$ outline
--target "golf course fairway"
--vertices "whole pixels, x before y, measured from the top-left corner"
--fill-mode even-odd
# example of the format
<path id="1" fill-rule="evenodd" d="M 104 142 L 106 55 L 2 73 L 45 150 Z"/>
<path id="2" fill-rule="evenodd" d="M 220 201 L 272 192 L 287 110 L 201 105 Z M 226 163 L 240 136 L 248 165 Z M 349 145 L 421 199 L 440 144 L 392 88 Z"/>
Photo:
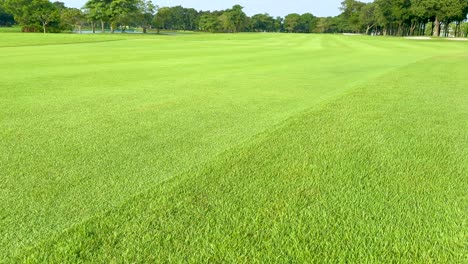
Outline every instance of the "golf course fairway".
<path id="1" fill-rule="evenodd" d="M 467 263 L 468 254 L 468 43 L 433 39 L 425 41 L 380 37 L 301 34 L 235 34 L 117 35 L 29 34 L 2 33 L 0 42 L 0 263 L 26 262 L 177 263 L 300 263 L 304 262 L 333 263 Z"/>

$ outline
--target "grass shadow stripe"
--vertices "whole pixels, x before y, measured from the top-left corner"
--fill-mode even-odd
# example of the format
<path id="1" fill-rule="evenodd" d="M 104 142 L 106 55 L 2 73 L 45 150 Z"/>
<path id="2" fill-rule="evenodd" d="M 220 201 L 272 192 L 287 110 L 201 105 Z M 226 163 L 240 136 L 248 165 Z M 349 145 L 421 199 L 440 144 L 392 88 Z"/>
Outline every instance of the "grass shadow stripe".
<path id="1" fill-rule="evenodd" d="M 328 132 L 315 126 L 306 125 L 305 128 L 309 128 L 313 131 L 320 132 L 318 134 L 327 135 L 328 140 L 332 139 L 329 134 L 330 132 L 335 133 L 344 133 L 338 129 L 350 130 L 345 128 L 340 128 L 340 123 L 326 120 L 339 121 L 334 118 L 334 108 L 348 110 L 348 107 L 354 110 L 357 116 L 350 115 L 338 118 L 340 122 L 346 122 L 343 120 L 352 120 L 360 116 L 366 118 L 367 113 L 361 112 L 359 106 L 353 106 L 346 102 L 348 98 L 353 98 L 352 102 L 356 103 L 365 98 L 367 94 L 361 92 L 360 87 L 367 86 L 375 84 L 375 80 L 366 83 L 354 88 L 359 88 L 357 92 L 355 89 L 349 91 L 346 95 L 331 99 L 323 103 L 320 107 L 307 110 L 303 113 L 290 118 L 267 132 L 261 133 L 242 145 L 226 150 L 221 154 L 201 165 L 192 168 L 187 171 L 169 179 L 157 187 L 147 190 L 139 194 L 134 196 L 122 205 L 98 215 L 95 215 L 83 222 L 73 226 L 57 235 L 52 239 L 38 244 L 31 249 L 27 250 L 35 251 L 34 248 L 49 248 L 51 241 L 64 237 L 71 236 L 69 243 L 73 243 L 76 239 L 73 234 L 81 238 L 85 237 L 84 241 L 88 241 L 97 235 L 101 239 L 111 239 L 103 244 L 113 241 L 121 241 L 117 243 L 125 243 L 125 237 L 119 236 L 112 238 L 114 231 L 118 230 L 118 226 L 125 226 L 125 221 L 112 223 L 112 215 L 122 215 L 122 219 L 133 218 L 137 218 L 142 217 L 134 213 L 133 208 L 139 206 L 134 206 L 135 203 L 139 204 L 143 203 L 137 211 L 145 212 L 146 209 L 151 210 L 152 206 L 159 207 L 156 205 L 150 205 L 144 203 L 148 200 L 150 204 L 152 200 L 160 201 L 175 211 L 167 211 L 163 208 L 159 212 L 169 218 L 172 213 L 176 214 L 179 209 L 178 205 L 189 204 L 195 203 L 195 208 L 199 208 L 193 214 L 203 220 L 204 215 L 208 213 L 212 210 L 219 213 L 211 204 L 223 207 L 223 202 L 218 203 L 210 199 L 211 196 L 209 190 L 214 190 L 216 194 L 215 197 L 219 197 L 223 189 L 223 184 L 224 180 L 214 176 L 217 180 L 217 184 L 211 184 L 209 180 L 213 173 L 217 175 L 227 175 L 232 174 L 236 175 L 237 170 L 241 169 L 241 175 L 251 170 L 255 171 L 256 168 L 264 168 L 273 167 L 274 169 L 268 173 L 275 175 L 277 180 L 275 184 L 271 185 L 267 182 L 267 178 L 254 179 L 250 180 L 243 180 L 239 182 L 240 186 L 234 188 L 232 180 L 226 179 L 226 194 L 231 194 L 226 199 L 234 197 L 240 204 L 245 203 L 247 199 L 242 196 L 251 197 L 256 195 L 250 194 L 246 190 L 242 190 L 242 186 L 248 188 L 257 188 L 263 185 L 271 194 L 275 195 L 275 188 L 280 188 L 284 185 L 275 185 L 279 183 L 287 184 L 288 180 L 291 180 L 290 176 L 298 180 L 297 184 L 292 184 L 291 188 L 300 188 L 300 183 L 304 183 L 300 176 L 301 160 L 306 156 L 300 155 L 296 163 L 290 163 L 294 166 L 289 171 L 294 173 L 286 173 L 289 170 L 284 171 L 280 165 L 276 165 L 262 155 L 267 155 L 271 151 L 276 152 L 276 155 L 281 156 L 280 152 L 275 151 L 276 148 L 280 149 L 285 145 L 281 144 L 285 137 L 277 137 L 284 131 L 294 131 L 301 122 L 311 116 L 320 116 L 324 120 L 318 120 L 316 124 L 323 122 L 330 125 L 334 126 L 334 130 Z M 426 62 L 435 60 L 434 57 L 429 59 L 420 61 L 391 71 L 393 73 L 398 72 L 397 76 L 408 76 L 400 73 L 411 70 L 415 65 L 426 64 Z M 360 162 L 368 160 L 372 162 L 371 156 L 358 156 L 356 161 L 349 164 L 343 164 L 343 169 L 359 169 Z M 331 168 L 332 164 L 321 164 L 319 168 L 311 168 L 317 172 L 325 173 L 322 170 Z M 98 247 L 96 252 L 104 254 L 106 250 L 113 250 L 107 247 L 108 245 L 103 248 L 99 248 L 99 242 L 89 242 Z M 362 181 L 364 188 L 366 183 L 365 174 L 362 175 L 358 174 L 352 179 Z M 371 107 L 378 109 L 374 114 L 378 114 L 382 107 L 370 102 L 363 100 Z M 247 163 L 252 160 L 256 160 L 254 166 L 248 166 L 248 168 L 242 168 L 242 164 Z M 345 179 L 339 179 L 343 182 L 337 182 L 344 186 L 351 186 L 349 180 Z M 322 197 L 327 197 L 325 192 L 337 191 L 329 186 L 330 190 L 320 190 Z M 364 122 L 359 122 L 356 126 L 356 133 L 362 130 L 361 126 L 365 126 Z M 209 229 L 205 230 L 199 223 L 192 223 L 198 227 L 197 231 L 208 231 Z M 299 147 L 302 140 L 296 139 L 293 135 L 286 136 L 294 141 L 299 142 Z M 347 155 L 345 147 L 342 154 L 336 154 L 335 160 L 339 160 L 340 155 Z M 318 193 L 312 194 L 304 190 L 305 197 L 319 195 Z M 315 139 L 311 137 L 317 144 L 322 140 L 318 135 Z M 183 225 L 190 225 L 191 220 L 185 219 L 190 222 L 178 223 Z M 288 207 L 287 203 L 282 205 L 281 201 L 277 206 L 282 207 Z M 368 186 L 371 188 L 382 188 L 379 182 L 377 186 Z M 236 194 L 232 193 L 233 188 L 242 192 Z M 248 211 L 253 218 L 255 215 L 255 211 Z M 303 204 L 298 208 L 307 208 L 308 204 Z M 180 195 L 184 199 L 180 200 L 173 197 Z M 199 180 L 200 184 L 196 186 L 190 186 Z M 363 151 L 370 149 L 364 145 L 358 147 L 364 147 Z M 187 198 L 184 194 L 188 192 L 191 198 Z M 322 184 L 327 182 L 327 179 L 322 178 Z M 137 232 L 139 231 L 125 230 L 123 232 Z M 93 232 L 101 232 L 104 234 L 98 235 Z M 327 144 L 333 144 L 333 141 L 327 141 Z M 190 210 L 184 211 L 184 214 L 188 214 Z M 262 211 L 263 214 L 269 214 L 269 212 Z M 169 240 L 168 245 L 175 242 Z M 286 174 L 289 176 L 283 179 L 281 179 Z M 391 95 L 386 95 L 386 98 L 391 98 Z M 306 161 L 305 166 L 311 166 Z M 79 254 L 89 254 L 84 251 Z M 195 179 L 190 176 L 198 175 Z M 90 228 L 87 226 L 95 226 L 96 228 Z M 180 243 L 177 247 L 184 247 Z M 222 245 L 217 244 L 216 247 L 222 247 Z M 337 170 L 343 173 L 338 166 Z M 161 192 L 166 195 L 157 195 Z M 157 223 L 148 223 L 150 226 Z M 300 237 L 297 236 L 298 242 L 300 242 Z M 293 152 L 283 151 L 286 153 L 295 153 Z M 277 164 L 285 164 L 283 161 Z M 443 65 L 438 65 L 439 68 L 443 67 Z M 260 197 L 263 199 L 267 199 L 267 197 Z M 106 256 L 100 255 L 108 260 Z M 403 98 L 401 95 L 396 98 Z M 386 100 L 379 100 L 380 103 Z M 255 150 L 260 148 L 260 152 Z M 262 154 L 262 150 L 267 154 Z M 286 194 L 276 194 L 284 196 Z M 111 219 L 109 223 L 106 219 Z M 327 149 L 321 150 L 327 152 Z M 435 188 L 433 185 L 429 188 Z M 339 227 L 333 227 L 339 230 Z M 357 133 L 354 137 L 359 136 Z M 64 254 L 60 256 L 66 257 Z M 371 126 L 371 129 L 376 128 Z M 380 161 L 385 163 L 385 160 Z M 349 173 L 344 174 L 349 176 Z M 192 202 L 190 199 L 195 199 Z M 229 211 L 234 212 L 234 209 Z M 276 218 L 272 215 L 273 219 Z M 286 227 L 282 226 L 281 229 Z M 277 138 L 283 138 L 280 140 Z M 184 200 L 185 198 L 190 200 Z M 35 254 L 41 254 L 37 252 Z M 239 179 L 235 177 L 234 179 Z M 398 185 L 397 187 L 402 187 Z M 237 209 L 242 210 L 242 208 Z"/>

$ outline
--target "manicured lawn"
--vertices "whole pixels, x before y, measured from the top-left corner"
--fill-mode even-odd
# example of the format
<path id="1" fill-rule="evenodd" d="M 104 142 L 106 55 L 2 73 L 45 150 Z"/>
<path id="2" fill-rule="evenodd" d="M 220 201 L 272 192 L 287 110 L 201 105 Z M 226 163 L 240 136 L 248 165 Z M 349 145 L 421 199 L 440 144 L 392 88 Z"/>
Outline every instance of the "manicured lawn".
<path id="1" fill-rule="evenodd" d="M 106 34 L 43 34 L 35 33 L 37 34 L 29 33 L 12 33 L 8 34 L 0 34 L 0 43 L 0 47 L 15 47 L 30 46 L 53 45 L 73 44 L 95 42 L 102 42 L 120 40 L 127 39 L 127 35 L 114 34 L 116 35 Z M 56 52 L 60 52 L 67 51 L 67 46 L 64 46 Z M 1 28 L 4 30 L 12 30 L 16 28 Z M 0 33 L 3 31 L 0 29 Z M 5 53 L 4 55 L 9 55 Z"/>
<path id="2" fill-rule="evenodd" d="M 0 33 L 16 33 L 21 32 L 21 28 L 19 27 L 15 26 L 13 27 L 0 27 Z"/>
<path id="3" fill-rule="evenodd" d="M 270 34 L 172 35 L 52 35 L 54 34 L 0 34 L 0 198 L 0 262 L 75 262 L 80 261 L 117 262 L 385 262 L 455 263 L 467 261 L 468 162 L 468 43 L 425 41 L 355 36 Z"/>

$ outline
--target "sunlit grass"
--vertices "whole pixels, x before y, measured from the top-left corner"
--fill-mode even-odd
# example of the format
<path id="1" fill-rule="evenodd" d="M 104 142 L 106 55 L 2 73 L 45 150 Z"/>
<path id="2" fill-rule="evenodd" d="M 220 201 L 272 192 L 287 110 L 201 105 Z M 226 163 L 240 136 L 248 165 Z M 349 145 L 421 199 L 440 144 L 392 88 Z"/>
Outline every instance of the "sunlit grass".
<path id="1" fill-rule="evenodd" d="M 34 262 L 96 261 L 283 262 L 462 262 L 466 258 L 467 158 L 467 56 L 465 43 L 415 42 L 409 40 L 359 37 L 271 34 L 156 36 L 124 36 L 125 40 L 91 43 L 123 37 L 110 35 L 96 36 L 56 35 L 53 41 L 38 34 L 5 34 L 0 37 L 19 47 L 2 47 L 0 55 L 0 105 L 0 189 L 0 257 L 7 262 L 29 261 Z M 55 46 L 75 41 L 87 43 Z"/>

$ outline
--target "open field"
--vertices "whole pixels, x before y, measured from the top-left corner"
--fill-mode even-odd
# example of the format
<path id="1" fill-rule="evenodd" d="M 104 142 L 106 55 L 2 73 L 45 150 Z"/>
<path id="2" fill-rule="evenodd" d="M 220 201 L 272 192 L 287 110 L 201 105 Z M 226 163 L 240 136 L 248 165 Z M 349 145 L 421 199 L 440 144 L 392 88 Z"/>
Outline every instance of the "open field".
<path id="1" fill-rule="evenodd" d="M 7 33 L 0 37 L 0 262 L 263 262 L 370 262 L 462 263 L 468 261 L 468 42 L 414 41 L 399 38 L 374 38 L 363 36 L 264 34 L 190 34 L 178 36 L 131 35 L 53 35 Z"/>

